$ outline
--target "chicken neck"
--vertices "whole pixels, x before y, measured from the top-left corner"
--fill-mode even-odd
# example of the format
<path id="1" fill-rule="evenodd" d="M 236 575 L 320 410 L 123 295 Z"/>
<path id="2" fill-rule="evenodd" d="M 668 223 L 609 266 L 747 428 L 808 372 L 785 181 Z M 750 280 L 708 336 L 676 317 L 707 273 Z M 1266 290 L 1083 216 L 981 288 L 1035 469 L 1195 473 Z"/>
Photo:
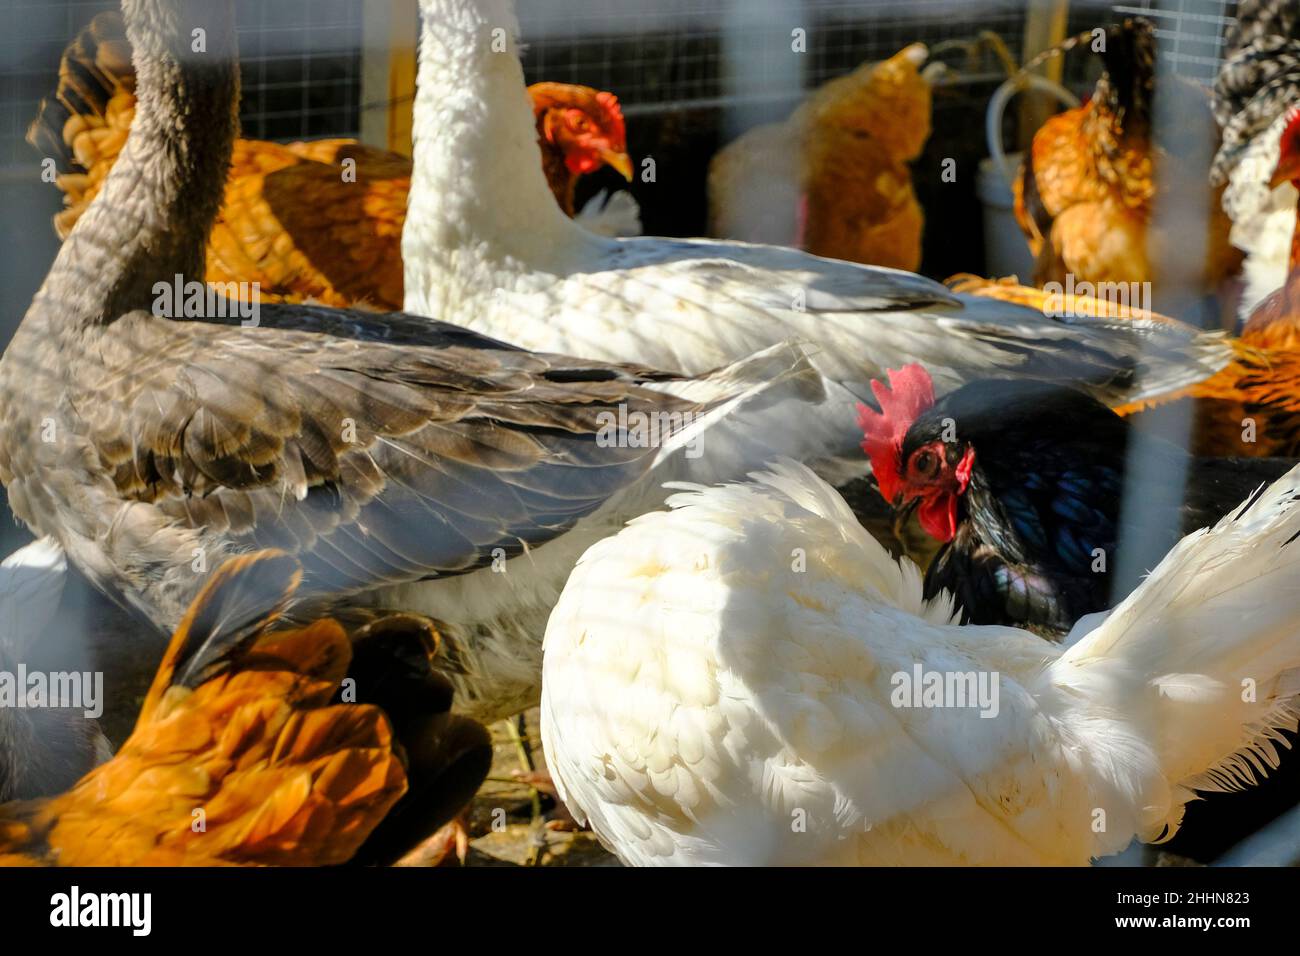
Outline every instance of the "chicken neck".
<path id="1" fill-rule="evenodd" d="M 454 322 L 460 308 L 497 288 L 515 288 L 530 272 L 565 272 L 590 247 L 599 247 L 602 241 L 574 224 L 559 208 L 539 164 L 535 121 L 518 55 L 514 0 L 421 0 L 422 26 L 414 117 L 414 168 L 402 244 L 405 267 L 405 309 Z"/>

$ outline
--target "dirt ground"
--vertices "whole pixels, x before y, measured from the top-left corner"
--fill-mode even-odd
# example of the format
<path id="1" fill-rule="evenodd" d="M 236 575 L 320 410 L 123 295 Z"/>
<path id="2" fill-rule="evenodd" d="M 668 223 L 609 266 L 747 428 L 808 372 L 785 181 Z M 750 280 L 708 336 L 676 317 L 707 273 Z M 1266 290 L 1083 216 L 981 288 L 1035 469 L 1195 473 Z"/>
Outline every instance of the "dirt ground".
<path id="1" fill-rule="evenodd" d="M 558 826 L 569 821 L 552 793 L 540 792 L 512 777 L 522 769 L 520 756 L 504 722 L 491 726 L 495 753 L 491 773 L 470 807 L 470 850 L 465 862 L 466 866 L 619 866 L 617 859 L 601 847 L 592 833 Z M 534 708 L 525 715 L 526 738 L 537 769 L 544 769 L 538 730 L 538 711 Z M 541 815 L 534 815 L 534 792 Z"/>

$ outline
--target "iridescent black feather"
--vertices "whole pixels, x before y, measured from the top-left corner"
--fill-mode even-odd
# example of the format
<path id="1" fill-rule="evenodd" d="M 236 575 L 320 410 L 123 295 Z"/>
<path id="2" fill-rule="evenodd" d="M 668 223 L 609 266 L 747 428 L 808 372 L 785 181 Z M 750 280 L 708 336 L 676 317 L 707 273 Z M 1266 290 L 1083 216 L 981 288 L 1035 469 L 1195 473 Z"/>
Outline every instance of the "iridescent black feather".
<path id="1" fill-rule="evenodd" d="M 1260 484 L 1282 475 L 1294 462 L 1277 459 L 1195 459 L 1174 445 L 1153 437 L 1147 450 L 1168 480 L 1149 487 L 1125 487 L 1133 426 L 1082 392 L 1049 383 L 988 380 L 971 383 L 945 396 L 913 423 L 902 445 L 902 461 L 923 445 L 944 439 L 948 464 L 955 465 L 970 447 L 976 453 L 970 483 L 958 502 L 958 532 L 932 562 L 926 576 L 927 597 L 945 588 L 956 596 L 968 622 L 1018 625 L 1053 634 L 1065 633 L 1083 615 L 1111 608 L 1137 581 L 1117 581 L 1116 570 L 1125 566 L 1119 549 L 1132 549 L 1148 569 L 1186 532 L 1211 524 L 1239 504 Z M 1135 507 L 1169 505 L 1179 516 L 1178 526 L 1129 542 L 1120 540 L 1121 508 L 1126 495 L 1137 495 Z M 1181 469 L 1187 469 L 1187 488 L 1178 501 L 1163 501 L 1181 490 Z"/>

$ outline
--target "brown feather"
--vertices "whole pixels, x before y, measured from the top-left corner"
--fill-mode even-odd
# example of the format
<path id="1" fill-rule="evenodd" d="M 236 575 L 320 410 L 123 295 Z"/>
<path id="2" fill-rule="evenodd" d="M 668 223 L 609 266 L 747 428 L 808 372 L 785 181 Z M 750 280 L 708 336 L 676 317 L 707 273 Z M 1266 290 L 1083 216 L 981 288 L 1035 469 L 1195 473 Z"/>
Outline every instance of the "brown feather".
<path id="1" fill-rule="evenodd" d="M 331 704 L 352 657 L 349 640 L 337 622 L 320 621 L 298 630 L 266 635 L 265 628 L 297 584 L 297 564 L 265 552 L 226 563 L 198 597 L 175 634 L 134 731 L 113 759 L 90 773 L 66 793 L 52 798 L 0 806 L 0 863 L 44 865 L 329 865 L 350 860 L 407 789 L 404 757 L 381 710 L 372 704 Z M 264 612 L 254 627 L 255 644 L 237 653 L 230 666 L 191 690 L 170 682 L 195 624 L 213 609 L 228 615 L 232 591 L 253 584 Z M 466 720 L 458 718 L 447 724 L 448 743 L 464 753 Z M 446 779 L 459 795 L 478 783 L 454 778 L 448 764 Z M 450 698 L 434 696 L 434 705 L 445 710 Z M 195 828 L 196 810 L 202 810 L 203 828 Z M 460 775 L 470 772 L 463 763 L 454 768 Z M 256 617 L 256 597 L 247 611 Z"/>
<path id="2" fill-rule="evenodd" d="M 206 277 L 210 283 L 258 283 L 258 301 L 401 309 L 403 297 L 401 238 L 411 177 L 411 159 L 344 138 L 284 144 L 242 139 L 235 144 L 221 212 L 212 230 L 206 252 Z M 43 154 L 57 159 L 66 208 L 54 218 L 57 233 L 64 240 L 101 187 L 125 142 L 135 111 L 135 80 L 130 49 L 119 12 L 99 13 L 65 49 L 56 93 L 43 102 L 27 138 Z M 592 88 L 552 83 L 535 85 L 534 102 L 539 126 L 544 110 L 576 108 L 603 124 L 603 113 Z M 573 197 L 579 177 L 567 170 L 564 151 L 539 139 L 549 185 L 567 214 L 573 215 Z M 344 179 L 344 161 L 354 163 L 355 182 Z"/>

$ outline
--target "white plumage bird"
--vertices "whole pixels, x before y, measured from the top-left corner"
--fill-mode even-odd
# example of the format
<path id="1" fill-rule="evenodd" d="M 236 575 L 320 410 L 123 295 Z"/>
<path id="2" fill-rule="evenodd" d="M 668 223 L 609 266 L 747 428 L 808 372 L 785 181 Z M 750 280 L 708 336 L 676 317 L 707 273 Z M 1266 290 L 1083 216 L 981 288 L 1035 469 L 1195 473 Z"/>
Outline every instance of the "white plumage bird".
<path id="1" fill-rule="evenodd" d="M 1239 310 L 1240 319 L 1247 320 L 1263 298 L 1283 286 L 1288 276 L 1292 238 L 1296 223 L 1297 190 L 1291 181 L 1300 171 L 1292 161 L 1283 182 L 1274 181 L 1283 153 L 1283 138 L 1300 100 L 1300 36 L 1295 4 L 1286 0 L 1242 0 L 1223 40 L 1222 58 L 1214 84 L 1213 110 L 1221 131 L 1221 140 L 1209 175 L 1213 185 L 1225 184 L 1221 206 L 1232 222 L 1230 242 L 1246 254 L 1243 266 L 1244 287 Z"/>
<path id="2" fill-rule="evenodd" d="M 1223 339 L 1151 322 L 1048 318 L 1042 312 L 984 298 L 958 295 L 917 274 L 820 258 L 792 249 L 735 242 L 644 237 L 619 239 L 594 235 L 563 215 L 547 186 L 537 158 L 535 126 L 514 38 L 517 28 L 513 0 L 420 0 L 423 18 L 414 124 L 414 170 L 402 242 L 406 310 L 461 324 L 524 347 L 690 372 L 708 370 L 786 340 L 810 342 L 812 362 L 823 375 L 859 394 L 887 368 L 920 361 L 931 371 L 940 394 L 976 377 L 1025 375 L 1077 382 L 1113 406 L 1198 382 L 1228 362 L 1231 353 Z M 818 413 L 839 425 L 836 455 L 850 457 L 861 472 L 853 399 L 847 396 Z M 654 187 L 671 195 L 674 184 L 660 181 Z"/>
<path id="3" fill-rule="evenodd" d="M 1063 646 L 1010 627 L 956 625 L 948 596 L 926 603 L 916 567 L 895 561 L 857 525 L 842 498 L 805 467 L 784 461 L 745 484 L 691 489 L 670 499 L 674 510 L 642 516 L 582 557 L 550 619 L 544 651 L 542 734 L 551 770 L 567 805 L 627 864 L 1082 864 L 1177 827 L 1193 791 L 1237 788 L 1277 761 L 1278 730 L 1296 726 L 1296 669 L 1300 663 L 1300 467 L 1214 526 L 1184 538 L 1136 591 L 1110 614 L 1082 620 Z M 932 674 L 949 683 L 948 697 L 913 696 L 909 680 L 927 686 Z"/>

